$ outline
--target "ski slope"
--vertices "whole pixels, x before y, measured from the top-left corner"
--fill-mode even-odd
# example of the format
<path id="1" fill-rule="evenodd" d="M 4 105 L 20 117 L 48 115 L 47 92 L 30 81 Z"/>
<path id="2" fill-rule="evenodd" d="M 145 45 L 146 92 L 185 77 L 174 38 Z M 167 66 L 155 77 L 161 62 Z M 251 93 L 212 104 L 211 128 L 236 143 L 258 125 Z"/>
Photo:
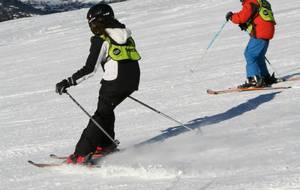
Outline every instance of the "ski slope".
<path id="1" fill-rule="evenodd" d="M 59 96 L 54 92 L 55 84 L 83 66 L 88 54 L 91 33 L 85 20 L 87 9 L 43 16 L 21 19 L 0 23 L 0 158 L 0 189 L 11 190 L 62 190 L 66 189 L 111 190 L 294 190 L 300 190 L 300 85 L 298 81 L 283 83 L 277 85 L 293 86 L 293 89 L 272 91 L 239 93 L 214 96 L 206 94 L 206 88 L 218 89 L 235 86 L 245 81 L 245 67 L 243 53 L 249 37 L 235 25 L 228 23 L 209 51 L 205 51 L 208 45 L 225 20 L 224 16 L 229 10 L 238 11 L 240 7 L 239 0 L 131 0 L 126 2 L 112 4 L 117 17 L 132 30 L 138 48 L 143 58 L 140 63 L 141 71 L 140 89 L 132 96 L 185 123 L 194 130 L 189 132 L 177 124 L 164 118 L 150 110 L 129 99 L 123 102 L 116 110 L 116 136 L 121 142 L 120 148 L 126 150 L 108 157 L 104 161 L 102 168 L 94 169 L 70 166 L 48 169 L 35 168 L 26 162 L 30 159 L 40 162 L 56 162 L 47 156 L 52 153 L 61 155 L 71 154 L 82 131 L 87 125 L 88 119 L 74 103 L 65 95 Z M 271 63 L 270 71 L 275 71 L 278 76 L 292 76 L 300 75 L 300 40 L 300 1 L 287 0 L 283 2 L 279 0 L 271 0 L 277 23 L 276 37 L 271 42 L 267 56 Z M 99 71 L 96 76 L 75 87 L 68 91 L 92 114 L 95 110 L 102 72 Z"/>

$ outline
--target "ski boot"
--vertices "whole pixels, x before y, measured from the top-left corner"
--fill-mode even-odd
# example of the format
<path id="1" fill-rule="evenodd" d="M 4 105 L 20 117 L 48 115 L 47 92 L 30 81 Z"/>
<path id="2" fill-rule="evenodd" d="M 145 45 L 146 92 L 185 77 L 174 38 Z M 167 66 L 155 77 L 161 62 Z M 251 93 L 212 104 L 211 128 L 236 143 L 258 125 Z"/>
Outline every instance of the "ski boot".
<path id="1" fill-rule="evenodd" d="M 93 155 L 93 159 L 95 157 L 101 157 L 111 153 L 119 151 L 119 150 L 115 144 L 111 144 L 110 146 L 104 147 L 97 146 L 95 151 L 94 151 L 92 155 Z"/>
<path id="2" fill-rule="evenodd" d="M 270 85 L 274 84 L 278 82 L 278 79 L 276 78 L 274 73 L 270 76 L 269 74 L 265 76 L 264 77 L 265 82 L 267 86 L 272 86 Z"/>
<path id="3" fill-rule="evenodd" d="M 67 164 L 82 164 L 80 165 L 88 164 L 91 159 L 91 154 L 89 154 L 86 156 L 76 155 L 78 154 L 73 154 L 69 156 L 66 161 Z"/>
<path id="4" fill-rule="evenodd" d="M 267 87 L 267 85 L 265 81 L 264 77 L 256 76 L 252 76 L 254 77 L 248 77 L 244 84 L 238 86 L 237 88 L 260 88 Z"/>

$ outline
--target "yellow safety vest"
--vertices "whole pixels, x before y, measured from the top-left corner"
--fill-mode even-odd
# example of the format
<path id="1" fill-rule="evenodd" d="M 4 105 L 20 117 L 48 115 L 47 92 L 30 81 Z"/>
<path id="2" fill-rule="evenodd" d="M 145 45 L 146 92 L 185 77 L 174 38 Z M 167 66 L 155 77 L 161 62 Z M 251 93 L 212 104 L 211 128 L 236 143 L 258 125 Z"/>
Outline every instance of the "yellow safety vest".
<path id="1" fill-rule="evenodd" d="M 266 0 L 258 0 L 258 2 L 260 6 L 259 10 L 259 14 L 262 18 L 263 20 L 273 22 L 275 23 L 275 20 L 273 12 L 271 8 L 271 4 Z"/>
<path id="2" fill-rule="evenodd" d="M 271 4 L 266 0 L 257 0 L 257 1 L 259 4 L 259 11 L 258 13 L 264 21 L 273 22 L 275 24 L 276 24 L 273 12 L 271 8 Z M 251 33 L 253 29 L 253 25 L 252 23 L 254 19 L 255 18 L 251 18 L 247 23 L 248 26 L 247 29 L 248 32 Z"/>
<path id="3" fill-rule="evenodd" d="M 126 44 L 121 44 L 123 45 L 112 43 L 112 39 L 110 37 L 103 35 L 100 36 L 100 37 L 109 43 L 109 49 L 108 53 L 111 58 L 116 61 L 127 60 L 132 60 L 136 61 L 141 59 L 141 57 L 136 49 L 135 44 L 135 43 L 132 37 L 128 38 Z"/>

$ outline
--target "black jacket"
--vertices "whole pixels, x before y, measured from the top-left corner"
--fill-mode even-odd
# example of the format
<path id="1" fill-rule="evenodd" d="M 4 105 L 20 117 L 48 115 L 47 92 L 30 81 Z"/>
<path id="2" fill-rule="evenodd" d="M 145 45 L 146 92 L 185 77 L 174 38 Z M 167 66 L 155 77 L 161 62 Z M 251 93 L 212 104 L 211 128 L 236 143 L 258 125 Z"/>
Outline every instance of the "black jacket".
<path id="1" fill-rule="evenodd" d="M 72 75 L 72 78 L 77 84 L 83 81 L 92 76 L 97 70 L 100 64 L 104 72 L 102 80 L 101 79 L 102 86 L 109 90 L 116 91 L 129 91 L 138 90 L 138 88 L 140 77 L 140 71 L 138 61 L 126 60 L 119 61 L 115 61 L 110 58 L 108 54 L 109 43 L 98 36 L 92 36 L 91 39 L 90 53 L 84 66 L 79 70 Z M 105 29 L 108 36 L 116 43 L 121 44 L 125 44 L 131 35 L 130 30 L 126 29 L 125 25 L 118 22 L 114 22 L 110 28 Z"/>

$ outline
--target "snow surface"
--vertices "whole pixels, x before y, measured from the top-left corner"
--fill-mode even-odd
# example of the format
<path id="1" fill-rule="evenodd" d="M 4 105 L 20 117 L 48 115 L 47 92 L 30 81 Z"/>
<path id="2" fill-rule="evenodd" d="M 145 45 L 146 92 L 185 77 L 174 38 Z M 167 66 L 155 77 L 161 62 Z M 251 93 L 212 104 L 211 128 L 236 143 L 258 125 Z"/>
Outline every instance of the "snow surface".
<path id="1" fill-rule="evenodd" d="M 27 2 L 36 2 L 34 3 L 39 2 L 43 3 L 56 4 L 60 4 L 68 2 L 80 2 L 87 3 L 94 2 L 92 3 L 99 2 L 99 0 L 22 0 L 20 1 Z"/>
<path id="2" fill-rule="evenodd" d="M 85 3 L 91 3 L 106 2 L 111 3 L 109 2 L 114 2 L 117 0 L 100 0 L 102 1 L 98 0 L 21 0 L 22 2 L 37 3 L 47 3 L 49 5 L 58 5 L 68 3 L 74 3 L 78 2 Z"/>
<path id="3" fill-rule="evenodd" d="M 122 103 L 116 110 L 116 135 L 125 151 L 106 158 L 101 169 L 90 169 L 71 166 L 49 169 L 36 168 L 26 162 L 30 159 L 41 162 L 56 162 L 47 156 L 51 153 L 67 155 L 73 152 L 74 146 L 89 120 L 66 95 L 60 96 L 54 92 L 55 84 L 83 66 L 88 54 L 90 33 L 85 19 L 86 9 L 50 15 L 21 19 L 0 23 L 0 130 L 0 189 L 11 190 L 71 189 L 106 190 L 242 190 L 300 190 L 300 98 L 299 82 L 290 82 L 279 85 L 293 85 L 294 89 L 278 91 L 252 92 L 213 96 L 206 94 L 206 88 L 216 89 L 234 86 L 243 82 L 245 77 L 243 52 L 249 37 L 235 25 L 228 23 L 210 50 L 203 54 L 211 40 L 224 22 L 224 16 L 229 10 L 237 11 L 241 7 L 238 0 L 131 0 L 126 2 L 113 4 L 117 17 L 131 28 L 139 50 L 143 58 L 140 64 L 142 70 L 140 89 L 133 96 L 186 124 L 195 130 L 190 132 L 135 102 L 129 99 Z M 267 56 L 272 64 L 272 68 L 279 76 L 300 75 L 299 59 L 300 33 L 300 1 L 287 0 L 283 2 L 279 0 L 271 0 L 277 21 L 277 31 Z M 97 76 L 68 90 L 90 113 L 94 113 L 102 71 Z M 195 72 L 191 73 L 190 68 L 195 68 Z"/>

